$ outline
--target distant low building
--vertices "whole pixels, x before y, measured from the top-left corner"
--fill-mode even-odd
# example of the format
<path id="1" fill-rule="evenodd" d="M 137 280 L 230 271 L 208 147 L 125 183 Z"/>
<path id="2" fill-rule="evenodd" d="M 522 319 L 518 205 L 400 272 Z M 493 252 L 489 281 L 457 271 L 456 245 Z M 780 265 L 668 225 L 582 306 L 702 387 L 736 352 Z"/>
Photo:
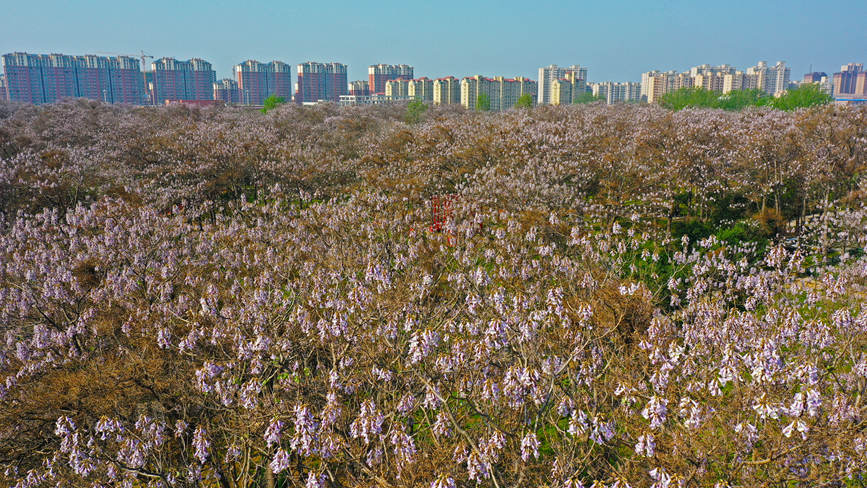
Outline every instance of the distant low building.
<path id="1" fill-rule="evenodd" d="M 356 95 L 348 94 L 339 96 L 339 105 L 344 106 L 378 105 L 406 102 L 410 101 L 412 99 L 407 96 L 391 96 L 382 94 Z"/>
<path id="2" fill-rule="evenodd" d="M 225 102 L 221 100 L 214 100 L 203 99 L 199 100 L 165 100 L 163 105 L 170 106 L 177 105 L 184 106 L 201 108 L 206 107 L 210 107 L 221 106 L 225 105 Z"/>

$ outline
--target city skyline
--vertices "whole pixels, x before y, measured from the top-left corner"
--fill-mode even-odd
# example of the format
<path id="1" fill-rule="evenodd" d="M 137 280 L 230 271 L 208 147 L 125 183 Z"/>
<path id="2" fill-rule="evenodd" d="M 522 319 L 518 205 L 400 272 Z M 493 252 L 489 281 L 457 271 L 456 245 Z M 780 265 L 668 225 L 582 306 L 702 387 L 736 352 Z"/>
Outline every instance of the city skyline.
<path id="1" fill-rule="evenodd" d="M 867 42 L 867 30 L 860 24 L 867 15 L 866 2 L 840 1 L 832 9 L 818 9 L 806 2 L 732 3 L 725 7 L 699 6 L 680 0 L 651 5 L 625 0 L 615 15 L 601 5 L 574 5 L 564 2 L 543 2 L 529 9 L 517 2 L 479 2 L 449 9 L 434 5 L 384 1 L 371 4 L 332 2 L 328 6 L 258 2 L 243 8 L 224 2 L 169 3 L 160 0 L 144 5 L 123 5 L 101 0 L 74 3 L 23 4 L 4 9 L 6 20 L 0 51 L 136 54 L 142 49 L 157 58 L 167 56 L 183 59 L 201 57 L 212 63 L 219 79 L 231 77 L 233 66 L 247 59 L 280 60 L 295 65 L 312 60 L 328 60 L 349 65 L 349 80 L 366 80 L 368 65 L 405 63 L 416 67 L 416 77 L 492 75 L 500 73 L 518 77 L 534 77 L 539 66 L 581 64 L 592 69 L 591 81 L 638 81 L 642 71 L 680 69 L 704 63 L 747 66 L 762 58 L 772 63 L 782 59 L 795 72 L 828 71 L 860 57 Z M 171 12 L 153 19 L 153 12 Z"/>
<path id="2" fill-rule="evenodd" d="M 65 98 L 80 97 L 109 102 L 162 104 L 184 102 L 206 103 L 215 102 L 261 106 L 267 97 L 273 95 L 298 103 L 337 102 L 344 104 L 385 103 L 415 99 L 439 104 L 455 95 L 443 92 L 442 78 L 414 77 L 414 67 L 409 65 L 370 65 L 368 80 L 348 81 L 348 66 L 334 62 L 307 62 L 298 64 L 293 96 L 291 65 L 277 60 L 266 63 L 250 59 L 234 67 L 235 78 L 217 79 L 211 63 L 201 58 L 192 58 L 186 61 L 168 57 L 156 59 L 151 63 L 151 71 L 139 71 L 140 60 L 121 56 L 112 58 L 89 55 L 47 54 L 17 52 L 1 55 L 0 89 L 3 100 L 48 103 Z M 727 64 L 716 66 L 705 64 L 691 67 L 687 72 L 651 70 L 642 74 L 641 82 L 588 82 L 588 68 L 577 65 L 562 67 L 551 65 L 538 68 L 538 78 L 476 75 L 460 79 L 460 104 L 469 109 L 474 108 L 477 95 L 490 99 L 490 109 L 496 111 L 511 108 L 521 96 L 532 95 L 534 103 L 557 105 L 579 103 L 588 92 L 611 103 L 643 101 L 655 103 L 668 93 L 683 88 L 700 88 L 725 94 L 735 90 L 756 89 L 777 97 L 803 83 L 791 77 L 791 68 L 781 61 L 772 66 L 760 61 L 744 71 Z M 839 91 L 843 103 L 862 103 L 867 93 L 867 76 L 861 63 L 847 63 L 838 73 L 811 72 L 804 75 L 803 82 L 818 83 L 821 90 L 833 96 Z"/>

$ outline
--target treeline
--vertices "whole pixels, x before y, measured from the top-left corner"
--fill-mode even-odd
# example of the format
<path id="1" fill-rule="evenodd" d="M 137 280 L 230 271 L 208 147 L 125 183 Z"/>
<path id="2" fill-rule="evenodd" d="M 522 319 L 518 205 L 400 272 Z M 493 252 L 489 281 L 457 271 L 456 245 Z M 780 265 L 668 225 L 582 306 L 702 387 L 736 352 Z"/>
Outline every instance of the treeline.
<path id="1" fill-rule="evenodd" d="M 688 107 L 697 108 L 712 108 L 735 111 L 750 107 L 766 106 L 781 110 L 791 111 L 799 108 L 823 105 L 833 102 L 833 98 L 819 89 L 816 84 L 806 84 L 795 89 L 789 90 L 780 97 L 774 97 L 761 90 L 756 89 L 744 90 L 737 90 L 724 94 L 702 88 L 683 88 L 662 96 L 660 106 L 674 110 L 681 110 Z"/>

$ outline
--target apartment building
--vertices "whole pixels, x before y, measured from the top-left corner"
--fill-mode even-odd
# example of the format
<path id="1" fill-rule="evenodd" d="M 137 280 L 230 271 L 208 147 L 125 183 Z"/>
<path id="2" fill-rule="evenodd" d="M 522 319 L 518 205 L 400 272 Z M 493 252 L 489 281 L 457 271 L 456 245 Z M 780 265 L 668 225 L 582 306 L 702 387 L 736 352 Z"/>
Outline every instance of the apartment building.
<path id="1" fill-rule="evenodd" d="M 138 59 L 120 56 L 112 58 L 91 55 L 77 56 L 58 54 L 45 55 L 22 53 L 11 53 L 2 56 L 2 69 L 6 85 L 4 90 L 9 100 L 38 104 L 55 102 L 64 98 L 80 97 L 112 103 L 124 103 L 139 104 L 143 103 L 143 86 L 141 69 Z"/>
<path id="2" fill-rule="evenodd" d="M 574 76 L 583 80 L 586 84 L 588 69 L 579 65 L 574 65 L 563 68 L 553 64 L 545 67 L 539 68 L 539 72 L 537 88 L 537 101 L 538 105 L 551 104 L 551 87 L 554 80 L 558 80 L 565 79 L 567 74 L 574 73 Z"/>
<path id="3" fill-rule="evenodd" d="M 155 104 L 164 105 L 166 101 L 185 100 L 213 100 L 213 86 L 216 81 L 216 75 L 211 63 L 199 58 L 193 58 L 187 61 L 182 61 L 169 57 L 163 57 L 151 63 L 153 80 L 151 90 Z"/>
<path id="4" fill-rule="evenodd" d="M 435 105 L 457 104 L 461 104 L 461 82 L 453 76 L 449 76 L 447 77 L 439 78 L 433 81 L 433 101 Z"/>
<path id="5" fill-rule="evenodd" d="M 287 100 L 291 100 L 291 66 L 278 60 L 267 63 L 261 63 L 255 60 L 248 60 L 240 64 L 234 66 L 235 79 L 241 96 L 241 103 L 249 105 L 262 105 L 265 99 L 273 95 Z"/>
<path id="6" fill-rule="evenodd" d="M 108 77 L 110 84 L 110 89 L 105 91 L 110 94 L 111 103 L 140 104 L 144 103 L 145 96 L 143 80 L 140 61 L 136 58 L 124 56 L 119 56 L 108 59 Z M 85 78 L 80 76 L 79 83 Z M 83 93 L 79 96 L 85 96 Z"/>
<path id="7" fill-rule="evenodd" d="M 841 71 L 833 74 L 833 90 L 835 95 L 845 96 L 850 95 L 867 95 L 867 72 L 864 71 L 863 64 L 857 63 L 851 63 L 841 66 Z"/>
<path id="8" fill-rule="evenodd" d="M 213 99 L 228 104 L 239 104 L 243 103 L 243 98 L 237 81 L 230 78 L 226 78 L 218 81 L 213 84 Z"/>
<path id="9" fill-rule="evenodd" d="M 368 69 L 369 76 L 368 83 L 371 94 L 385 94 L 386 83 L 391 80 L 401 79 L 404 80 L 410 80 L 414 78 L 414 67 L 404 64 L 397 65 L 380 64 L 376 65 L 370 65 Z"/>
<path id="10" fill-rule="evenodd" d="M 607 104 L 630 102 L 637 102 L 641 100 L 641 87 L 640 83 L 634 82 L 623 82 L 621 83 L 608 81 L 606 82 L 594 83 L 590 84 L 591 89 L 594 96 L 604 98 Z"/>
<path id="11" fill-rule="evenodd" d="M 514 107 L 520 97 L 525 94 L 529 94 L 535 99 L 537 88 L 536 81 L 521 77 L 513 78 L 507 78 L 500 76 L 489 78 L 479 75 L 475 76 L 463 78 L 460 83 L 460 103 L 466 108 L 470 110 L 476 109 L 476 103 L 480 95 L 486 96 L 490 104 L 490 111 L 502 111 Z"/>
<path id="12" fill-rule="evenodd" d="M 0 101 L 9 101 L 7 89 L 6 78 L 4 74 L 0 73 Z"/>
<path id="13" fill-rule="evenodd" d="M 412 80 L 409 82 L 407 95 L 411 98 L 416 100 L 420 100 L 424 102 L 433 102 L 434 98 L 434 81 L 426 77 Z"/>
<path id="14" fill-rule="evenodd" d="M 351 81 L 348 86 L 348 95 L 357 96 L 367 96 L 371 95 L 369 82 L 364 80 L 358 80 L 356 81 Z"/>
<path id="15" fill-rule="evenodd" d="M 409 98 L 409 88 L 411 80 L 403 79 L 393 79 L 387 81 L 385 84 L 385 95 L 389 97 Z"/>
<path id="16" fill-rule="evenodd" d="M 297 65 L 297 78 L 295 94 L 295 102 L 299 104 L 304 103 L 313 103 L 321 101 L 330 101 L 339 102 L 340 96 L 348 94 L 347 65 L 340 63 L 329 63 L 307 62 Z"/>
<path id="17" fill-rule="evenodd" d="M 771 95 L 778 95 L 786 91 L 788 88 L 791 70 L 787 67 L 783 61 L 779 61 L 773 66 L 768 66 L 765 61 L 760 61 L 754 66 L 747 69 L 746 74 L 755 76 L 755 88 L 766 92 Z"/>
<path id="18" fill-rule="evenodd" d="M 565 77 L 551 82 L 551 89 L 549 95 L 549 104 L 554 105 L 567 105 L 575 103 L 579 97 L 586 93 L 586 80 L 579 77 L 578 73 L 570 72 L 565 75 Z"/>
<path id="19" fill-rule="evenodd" d="M 840 72 L 833 73 L 833 92 L 837 103 L 850 105 L 855 104 L 867 104 L 867 72 L 864 71 L 863 64 L 857 63 L 851 63 L 842 66 Z"/>

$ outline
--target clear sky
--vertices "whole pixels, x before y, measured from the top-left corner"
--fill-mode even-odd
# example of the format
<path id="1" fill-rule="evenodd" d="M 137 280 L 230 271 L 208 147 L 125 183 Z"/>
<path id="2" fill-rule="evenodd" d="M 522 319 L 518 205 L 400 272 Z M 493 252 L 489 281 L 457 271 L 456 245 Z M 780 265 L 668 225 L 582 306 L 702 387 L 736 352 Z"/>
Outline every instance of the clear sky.
<path id="1" fill-rule="evenodd" d="M 642 72 L 654 69 L 685 70 L 694 65 L 727 63 L 744 69 L 763 59 L 771 63 L 784 59 L 792 68 L 792 79 L 799 79 L 810 69 L 831 73 L 847 62 L 867 62 L 867 0 L 837 0 L 826 3 L 814 0 L 765 0 L 714 2 L 691 0 L 501 1 L 389 0 L 349 1 L 333 0 L 234 1 L 164 0 L 0 0 L 0 52 L 137 54 L 141 49 L 157 57 L 168 56 L 184 59 L 200 57 L 212 62 L 219 78 L 230 76 L 233 65 L 246 59 L 279 60 L 292 64 L 310 60 L 348 63 L 350 79 L 367 79 L 367 65 L 381 63 L 414 65 L 416 76 L 464 76 L 476 74 L 537 77 L 538 67 L 550 64 L 588 66 L 590 81 L 638 81 Z"/>

